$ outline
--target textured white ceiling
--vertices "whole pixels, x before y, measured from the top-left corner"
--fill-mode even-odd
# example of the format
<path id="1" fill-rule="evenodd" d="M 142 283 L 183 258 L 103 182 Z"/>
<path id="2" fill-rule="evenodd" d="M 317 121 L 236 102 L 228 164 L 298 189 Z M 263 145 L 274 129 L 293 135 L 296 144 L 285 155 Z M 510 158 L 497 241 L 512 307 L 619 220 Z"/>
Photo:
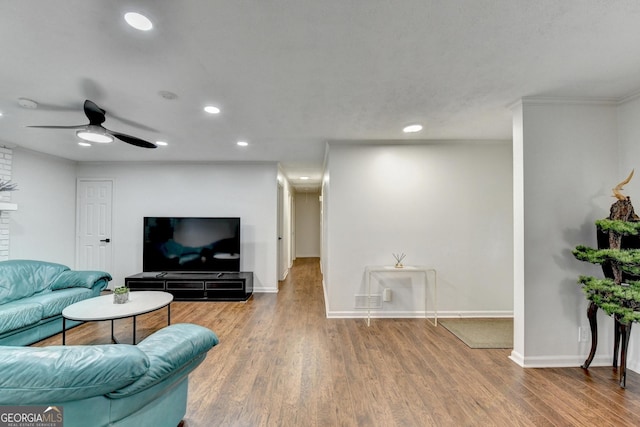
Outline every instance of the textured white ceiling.
<path id="1" fill-rule="evenodd" d="M 278 161 L 295 184 L 301 174 L 314 178 L 306 186 L 319 183 L 326 141 L 454 139 L 511 139 L 510 103 L 527 96 L 586 97 L 620 100 L 640 90 L 640 5 L 639 1 L 549 0 L 251 0 L 201 1 L 0 0 L 0 133 L 0 143 L 20 146 L 74 160 L 199 161 Z M 83 99 L 91 99 L 108 112 L 105 127 L 153 141 L 166 139 L 171 145 L 150 151 L 118 142 L 106 146 L 78 147 L 74 131 L 31 129 L 26 125 L 71 125 L 87 123 L 82 110 Z M 125 25 L 122 15 L 131 10 L 145 13 L 156 25 L 151 32 L 141 33 Z M 406 136 L 401 127 L 416 122 L 424 124 L 423 132 Z M 29 110 L 17 106 L 20 96 L 38 101 L 39 109 Z M 218 116 L 207 115 L 201 108 L 211 102 L 223 110 Z M 158 94 L 162 90 L 175 93 L 179 98 L 167 101 Z M 243 138 L 251 144 L 241 149 L 234 143 Z"/>

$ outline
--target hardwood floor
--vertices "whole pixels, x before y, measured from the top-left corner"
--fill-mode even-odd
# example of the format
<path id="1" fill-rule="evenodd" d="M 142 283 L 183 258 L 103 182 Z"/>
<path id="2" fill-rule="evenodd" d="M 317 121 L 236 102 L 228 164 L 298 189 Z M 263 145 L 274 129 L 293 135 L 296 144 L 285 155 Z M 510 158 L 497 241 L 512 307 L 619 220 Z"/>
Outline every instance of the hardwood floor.
<path id="1" fill-rule="evenodd" d="M 298 259 L 277 294 L 257 294 L 247 303 L 195 302 L 176 302 L 172 304 L 172 323 L 191 322 L 207 326 L 218 334 L 220 342 L 191 376 L 185 427 L 236 426 L 555 426 L 640 426 L 640 375 L 629 372 L 626 390 L 619 387 L 616 369 L 610 368 L 523 369 L 507 358 L 511 350 L 486 350 L 470 349 L 444 328 L 434 326 L 422 319 L 373 319 L 370 328 L 363 319 L 326 319 L 318 259 Z M 109 340 L 109 322 L 83 324 L 66 335 L 69 344 L 103 343 Z M 138 318 L 138 336 L 142 338 L 166 324 L 166 311 L 161 310 Z M 130 336 L 130 321 L 119 321 L 116 331 L 119 335 Z M 59 344 L 62 338 L 58 335 L 37 345 Z"/>

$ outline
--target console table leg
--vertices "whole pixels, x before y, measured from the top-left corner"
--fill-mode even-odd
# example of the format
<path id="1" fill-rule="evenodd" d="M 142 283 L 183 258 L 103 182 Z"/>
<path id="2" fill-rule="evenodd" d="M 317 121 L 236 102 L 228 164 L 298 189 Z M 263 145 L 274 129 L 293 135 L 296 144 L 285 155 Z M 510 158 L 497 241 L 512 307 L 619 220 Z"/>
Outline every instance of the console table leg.
<path id="1" fill-rule="evenodd" d="M 626 324 L 620 323 L 621 339 L 620 364 L 620 387 L 625 388 L 626 386 L 626 358 L 630 335 L 632 323 Z"/>
<path id="2" fill-rule="evenodd" d="M 620 323 L 618 318 L 614 315 L 614 339 L 613 358 L 612 367 L 618 367 L 618 356 L 620 349 L 620 340 L 623 332 L 621 323 Z"/>
<path id="3" fill-rule="evenodd" d="M 598 307 L 595 303 L 591 302 L 587 310 L 587 315 L 589 322 L 591 334 L 591 349 L 588 357 L 583 364 L 581 368 L 587 369 L 590 365 L 595 355 L 597 346 L 597 313 Z"/>

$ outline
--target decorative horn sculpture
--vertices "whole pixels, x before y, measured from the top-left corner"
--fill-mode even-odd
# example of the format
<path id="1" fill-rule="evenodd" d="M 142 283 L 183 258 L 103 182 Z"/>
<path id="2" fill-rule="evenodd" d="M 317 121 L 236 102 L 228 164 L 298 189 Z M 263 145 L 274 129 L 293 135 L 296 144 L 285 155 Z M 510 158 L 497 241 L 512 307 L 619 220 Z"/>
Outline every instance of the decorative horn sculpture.
<path id="1" fill-rule="evenodd" d="M 623 181 L 619 183 L 616 187 L 612 189 L 613 191 L 614 197 L 615 197 L 619 200 L 627 200 L 629 196 L 625 196 L 620 192 L 623 190 L 623 186 L 629 183 L 632 178 L 634 174 L 634 169 L 633 169 L 627 178 Z"/>

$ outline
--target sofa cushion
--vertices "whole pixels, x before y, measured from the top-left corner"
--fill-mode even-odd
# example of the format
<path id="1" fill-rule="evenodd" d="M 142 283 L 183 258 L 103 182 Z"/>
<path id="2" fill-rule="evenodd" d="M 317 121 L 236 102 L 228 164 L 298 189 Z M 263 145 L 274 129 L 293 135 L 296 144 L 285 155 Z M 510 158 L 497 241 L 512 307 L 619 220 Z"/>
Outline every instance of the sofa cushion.
<path id="1" fill-rule="evenodd" d="M 33 302 L 16 301 L 1 305 L 0 313 L 0 334 L 38 323 L 43 318 L 43 305 Z"/>
<path id="2" fill-rule="evenodd" d="M 21 302 L 36 303 L 42 305 L 42 318 L 46 318 L 61 315 L 63 309 L 72 304 L 94 296 L 94 292 L 85 288 L 75 288 L 73 289 L 65 289 L 57 291 L 46 291 L 41 293 L 15 302 Z"/>
<path id="3" fill-rule="evenodd" d="M 138 344 L 137 348 L 143 351 L 150 360 L 150 366 L 147 372 L 136 381 L 106 395 L 111 398 L 121 398 L 133 395 L 149 388 L 173 375 L 183 375 L 193 369 L 201 362 L 212 347 L 218 344 L 219 340 L 215 333 L 204 327 L 193 324 L 175 324 L 166 327 L 148 337 Z"/>
<path id="4" fill-rule="evenodd" d="M 2 304 L 27 297 L 46 289 L 55 278 L 64 271 L 69 270 L 69 268 L 61 264 L 30 260 L 9 260 L 0 262 L 0 304 Z"/>
<path id="5" fill-rule="evenodd" d="M 43 404 L 83 399 L 104 394 L 133 382 L 144 374 L 149 366 L 149 359 L 142 351 L 131 345 L 115 345 L 78 346 L 22 347 L 0 347 L 0 364 L 2 371 L 0 378 L 0 405 L 15 404 L 22 402 L 33 404 Z"/>
<path id="6" fill-rule="evenodd" d="M 107 283 L 113 278 L 108 273 L 101 271 L 77 271 L 67 270 L 69 271 L 64 271 L 55 278 L 49 287 L 52 290 L 56 290 L 81 287 L 88 288 L 92 288 L 95 284 L 97 282 L 104 278 L 105 288 Z"/>

